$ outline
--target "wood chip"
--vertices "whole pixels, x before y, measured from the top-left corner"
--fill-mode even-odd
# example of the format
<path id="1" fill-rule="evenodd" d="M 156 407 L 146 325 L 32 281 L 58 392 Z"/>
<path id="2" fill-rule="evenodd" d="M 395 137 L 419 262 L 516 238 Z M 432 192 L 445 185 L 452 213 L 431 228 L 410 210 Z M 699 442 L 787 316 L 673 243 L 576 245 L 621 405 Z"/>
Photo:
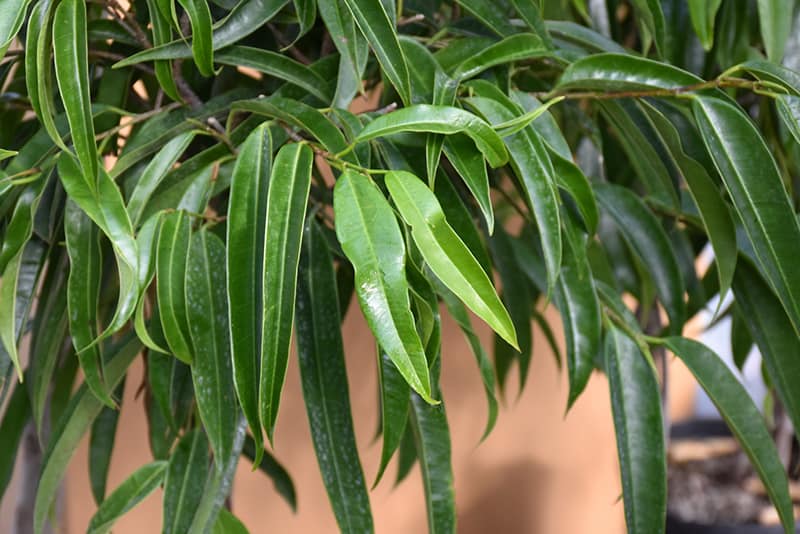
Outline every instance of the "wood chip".
<path id="1" fill-rule="evenodd" d="M 676 440 L 671 442 L 668 453 L 669 461 L 679 464 L 711 458 L 735 453 L 739 450 L 739 446 L 735 439 L 731 437 L 718 437 L 699 440 Z"/>

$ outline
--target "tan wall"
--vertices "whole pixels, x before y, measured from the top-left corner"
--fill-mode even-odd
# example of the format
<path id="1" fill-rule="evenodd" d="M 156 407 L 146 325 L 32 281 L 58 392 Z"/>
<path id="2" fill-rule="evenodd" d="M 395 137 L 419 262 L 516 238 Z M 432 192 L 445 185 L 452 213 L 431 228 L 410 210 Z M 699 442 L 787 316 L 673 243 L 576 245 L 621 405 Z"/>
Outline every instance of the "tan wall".
<path id="1" fill-rule="evenodd" d="M 443 388 L 453 440 L 453 459 L 460 533 L 616 534 L 624 531 L 615 449 L 606 380 L 595 373 L 585 393 L 565 418 L 566 378 L 557 368 L 541 333 L 535 332 L 535 352 L 527 388 L 518 400 L 513 386 L 494 431 L 483 444 L 477 444 L 485 422 L 486 410 L 480 379 L 465 340 L 452 321 L 444 314 Z M 233 509 L 253 533 L 280 533 L 337 532 L 336 525 L 317 469 L 301 395 L 297 365 L 293 358 L 289 371 L 277 430 L 275 454 L 292 474 L 298 491 L 299 513 L 293 514 L 261 473 L 253 473 L 245 461 L 240 466 L 234 486 Z M 367 480 L 371 483 L 378 465 L 380 442 L 372 443 L 377 417 L 374 344 L 356 307 L 352 307 L 344 324 L 348 369 L 357 439 Z M 416 533 L 425 531 L 425 513 L 418 468 L 399 487 L 391 489 L 395 466 L 390 466 L 385 480 L 371 495 L 377 533 Z M 150 460 L 141 400 L 133 397 L 143 369 L 137 362 L 129 377 L 108 487 L 112 489 L 135 469 Z M 83 532 L 95 508 L 89 488 L 87 472 L 87 445 L 83 443 L 73 460 L 65 485 L 65 520 L 60 531 L 70 534 Z M 161 531 L 160 495 L 158 491 L 121 520 L 113 531 L 118 534 L 137 534 Z M 691 387 L 682 372 L 673 373 L 678 411 L 685 413 Z M 492 346 L 487 330 L 481 325 L 478 331 L 486 346 Z"/>

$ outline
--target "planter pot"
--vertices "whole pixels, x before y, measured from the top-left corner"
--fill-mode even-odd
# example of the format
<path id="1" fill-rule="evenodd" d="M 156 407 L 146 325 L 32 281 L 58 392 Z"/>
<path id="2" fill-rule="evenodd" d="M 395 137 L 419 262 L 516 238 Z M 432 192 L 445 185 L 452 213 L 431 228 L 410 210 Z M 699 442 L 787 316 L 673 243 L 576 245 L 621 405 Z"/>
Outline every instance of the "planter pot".
<path id="1" fill-rule="evenodd" d="M 768 526 L 753 524 L 738 524 L 734 525 L 716 524 L 703 524 L 683 520 L 668 513 L 666 524 L 666 534 L 784 534 L 781 526 Z M 697 419 L 674 425 L 671 430 L 670 435 L 672 440 L 714 438 L 731 436 L 730 431 L 723 421 L 714 419 Z"/>

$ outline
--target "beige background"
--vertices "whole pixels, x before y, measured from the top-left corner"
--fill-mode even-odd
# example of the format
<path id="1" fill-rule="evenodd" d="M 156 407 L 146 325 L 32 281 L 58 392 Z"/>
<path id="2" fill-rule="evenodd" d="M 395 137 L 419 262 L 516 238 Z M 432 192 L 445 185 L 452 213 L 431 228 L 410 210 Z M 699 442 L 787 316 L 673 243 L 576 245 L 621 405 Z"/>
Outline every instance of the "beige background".
<path id="1" fill-rule="evenodd" d="M 516 376 L 510 377 L 510 388 L 495 430 L 482 445 L 478 443 L 486 418 L 485 400 L 476 366 L 464 338 L 445 312 L 442 385 L 451 428 L 459 532 L 464 534 L 489 532 L 520 533 L 617 534 L 624 530 L 613 432 L 606 379 L 597 372 L 572 410 L 565 417 L 566 375 L 559 372 L 542 334 L 535 330 L 535 352 L 526 391 L 517 399 Z M 233 510 L 254 533 L 278 533 L 337 532 L 336 525 L 318 472 L 302 398 L 297 365 L 292 357 L 276 433 L 275 455 L 292 474 L 298 492 L 298 512 L 294 515 L 261 473 L 252 472 L 246 460 L 241 463 L 234 486 Z M 377 417 L 374 343 L 356 306 L 350 308 L 344 328 L 350 389 L 357 439 L 367 480 L 372 482 L 378 465 L 380 442 L 372 443 Z M 377 533 L 416 533 L 426 531 L 424 501 L 417 467 L 399 487 L 391 488 L 396 466 L 390 465 L 385 479 L 371 495 Z M 108 486 L 111 491 L 136 468 L 150 460 L 142 401 L 133 397 L 136 387 L 127 387 Z M 69 534 L 84 532 L 94 509 L 87 476 L 87 446 L 84 442 L 74 457 L 65 485 L 65 521 L 60 531 Z M 121 520 L 113 532 L 120 534 L 159 533 L 161 525 L 160 492 L 155 493 Z M 679 368 L 671 382 L 679 391 L 671 396 L 678 401 L 672 412 L 686 413 L 692 387 Z M 138 361 L 127 380 L 131 385 L 140 383 L 142 368 Z M 478 331 L 486 347 L 491 347 L 491 337 L 481 324 Z M 561 339 L 558 319 L 550 321 Z M 9 503 L 4 503 L 3 514 L 8 519 Z"/>

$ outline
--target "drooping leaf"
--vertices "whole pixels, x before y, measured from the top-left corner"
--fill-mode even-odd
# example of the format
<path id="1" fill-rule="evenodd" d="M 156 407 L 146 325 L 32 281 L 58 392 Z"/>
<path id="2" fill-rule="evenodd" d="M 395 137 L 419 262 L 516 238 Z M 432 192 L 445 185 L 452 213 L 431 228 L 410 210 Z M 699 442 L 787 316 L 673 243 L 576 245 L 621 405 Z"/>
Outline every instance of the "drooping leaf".
<path id="1" fill-rule="evenodd" d="M 776 451 L 771 435 L 765 426 L 761 415 L 748 393 L 720 358 L 712 351 L 701 343 L 681 337 L 672 337 L 665 340 L 665 346 L 684 362 L 714 403 L 729 427 L 750 459 L 753 466 L 763 481 L 766 491 L 777 510 L 786 533 L 795 532 L 794 520 L 786 473 Z"/>
<path id="2" fill-rule="evenodd" d="M 176 534 L 188 532 L 198 506 L 202 498 L 209 469 L 209 461 L 208 440 L 201 429 L 196 429 L 185 434 L 173 451 L 170 457 L 165 477 L 163 505 L 163 534 Z"/>
<path id="3" fill-rule="evenodd" d="M 67 299 L 70 334 L 87 384 L 92 392 L 109 407 L 115 406 L 103 377 L 103 364 L 100 347 L 93 342 L 98 337 L 97 324 L 99 297 L 101 288 L 103 260 L 99 229 L 79 206 L 70 200 L 65 205 L 64 226 L 67 248 L 70 260 L 70 267 L 67 291 Z"/>
<path id="4" fill-rule="evenodd" d="M 90 521 L 87 532 L 91 534 L 103 534 L 110 531 L 114 523 L 123 515 L 139 503 L 160 485 L 165 475 L 168 465 L 167 461 L 155 461 L 138 469 L 133 473 L 103 501 Z"/>
<path id="5" fill-rule="evenodd" d="M 92 493 L 96 503 L 101 504 L 106 496 L 106 487 L 111 458 L 115 442 L 117 425 L 119 420 L 120 410 L 116 407 L 105 406 L 93 423 L 89 439 L 89 476 Z M 115 393 L 116 398 L 122 399 L 123 380 Z"/>
<path id="6" fill-rule="evenodd" d="M 219 63 L 235 66 L 248 67 L 293 84 L 305 90 L 310 94 L 315 96 L 324 102 L 330 102 L 332 98 L 328 82 L 312 70 L 304 65 L 281 54 L 258 48 L 243 46 L 232 46 L 222 50 L 215 55 L 214 60 Z"/>
<path id="7" fill-rule="evenodd" d="M 0 433 L 4 440 L 4 445 L 0 453 L 0 501 L 4 495 L 13 474 L 16 462 L 17 452 L 25 431 L 25 427 L 31 419 L 31 406 L 26 385 L 18 382 L 8 401 L 0 423 Z"/>
<path id="8" fill-rule="evenodd" d="M 344 107 L 348 106 L 354 95 L 362 90 L 361 82 L 369 53 L 369 49 L 366 40 L 358 28 L 349 9 L 342 0 L 317 0 L 318 8 L 321 18 L 324 22 L 333 43 L 340 55 L 337 81 L 333 104 L 338 107 Z"/>
<path id="9" fill-rule="evenodd" d="M 177 0 L 188 15 L 192 32 L 191 46 L 192 48 L 192 55 L 199 72 L 204 76 L 211 76 L 214 72 L 213 64 L 214 60 L 212 45 L 212 20 L 210 10 L 208 4 L 205 0 Z"/>
<path id="10" fill-rule="evenodd" d="M 356 290 L 361 308 L 376 339 L 388 354 L 410 386 L 429 402 L 435 402 L 431 396 L 431 389 L 426 357 L 411 314 L 407 280 L 404 273 L 405 255 L 405 245 L 393 212 L 383 195 L 369 178 L 352 171 L 345 171 L 337 181 L 334 191 L 334 211 L 336 215 L 336 232 L 345 254 L 355 268 Z"/>
<path id="11" fill-rule="evenodd" d="M 614 326 L 607 330 L 605 348 L 605 365 L 610 387 L 612 410 L 621 471 L 624 505 L 627 530 L 630 534 L 663 533 L 666 513 L 666 468 L 662 417 L 658 385 L 653 369 L 633 341 Z"/>
<path id="12" fill-rule="evenodd" d="M 127 209 L 132 223 L 135 229 L 141 220 L 146 205 L 151 197 L 167 174 L 195 137 L 195 132 L 187 132 L 177 136 L 166 144 L 150 161 L 142 172 L 128 200 Z"/>
<path id="13" fill-rule="evenodd" d="M 261 27 L 270 20 L 287 4 L 289 0 L 242 0 L 222 21 L 213 28 L 212 39 L 212 50 L 219 50 L 236 42 L 251 34 Z M 189 44 L 181 39 L 180 39 L 136 53 L 114 64 L 112 68 L 122 68 L 146 61 L 188 58 L 192 57 L 192 51 Z"/>
<path id="14" fill-rule="evenodd" d="M 317 459 L 331 504 L 341 531 L 353 533 L 374 531 L 368 496 L 354 436 L 338 310 L 338 298 L 332 260 L 325 239 L 313 219 L 309 218 L 303 233 L 303 243 L 297 292 L 297 312 L 296 317 L 298 352 L 303 393 Z"/>
<path id="15" fill-rule="evenodd" d="M 373 487 L 377 485 L 394 453 L 398 449 L 407 426 L 409 408 L 410 390 L 407 384 L 387 354 L 378 348 L 377 355 L 378 359 L 381 413 L 380 417 L 381 425 L 380 429 L 383 438 L 380 463 Z"/>
<path id="16" fill-rule="evenodd" d="M 659 51 L 663 56 L 666 52 L 665 46 L 666 42 L 666 25 L 660 0 L 632 0 L 632 4 L 639 17 L 655 42 Z"/>
<path id="17" fill-rule="evenodd" d="M 718 10 L 721 4 L 721 0 L 688 0 L 688 6 L 693 28 L 702 45 L 705 50 L 710 50 L 714 42 L 714 36 L 715 18 Z"/>
<path id="18" fill-rule="evenodd" d="M 380 0 L 344 0 L 358 26 L 375 53 L 384 73 L 399 94 L 402 101 L 407 105 L 411 103 L 411 92 L 409 75 L 405 57 L 399 43 L 396 30 L 392 21 L 383 4 Z"/>
<path id="19" fill-rule="evenodd" d="M 800 425 L 800 393 L 794 385 L 800 378 L 800 360 L 797 356 L 800 352 L 800 339 L 796 336 L 789 320 L 779 301 L 762 276 L 747 259 L 740 258 L 734 279 L 734 292 L 736 305 L 746 319 L 746 332 L 752 336 L 752 341 L 741 348 L 748 353 L 753 340 L 759 348 L 773 387 L 793 425 Z"/>
<path id="20" fill-rule="evenodd" d="M 234 382 L 239 402 L 255 439 L 258 465 L 263 449 L 263 437 L 259 415 L 258 397 L 262 340 L 262 320 L 264 308 L 264 295 L 265 235 L 267 219 L 267 197 L 272 164 L 273 142 L 270 126 L 265 122 L 250 135 L 241 147 L 233 172 L 228 209 L 227 240 L 227 290 Z"/>
<path id="21" fill-rule="evenodd" d="M 792 30 L 794 0 L 757 0 L 758 16 L 762 38 L 768 59 L 773 62 L 780 64 L 783 58 L 786 44 Z"/>
<path id="22" fill-rule="evenodd" d="M 78 390 L 59 419 L 59 424 L 53 431 L 46 447 L 35 500 L 33 517 L 35 534 L 42 534 L 52 504 L 59 489 L 68 464 L 78 445 L 94 420 L 102 410 L 103 405 L 85 385 Z M 109 387 L 114 388 L 122 378 L 131 363 L 142 347 L 135 336 L 128 336 L 106 351 L 111 355 L 105 364 L 105 379 Z"/>
<path id="23" fill-rule="evenodd" d="M 175 356 L 185 363 L 191 363 L 193 358 L 189 328 L 187 318 L 185 290 L 186 284 L 187 261 L 190 243 L 190 221 L 188 215 L 180 211 L 166 214 L 163 218 L 157 246 L 156 272 L 159 315 L 164 336 L 170 349 Z"/>
<path id="24" fill-rule="evenodd" d="M 412 236 L 426 262 L 435 275 L 475 313 L 487 323 L 512 346 L 517 346 L 516 334 L 510 318 L 497 295 L 491 282 L 477 261 L 447 222 L 436 197 L 421 180 L 412 174 L 404 171 L 392 171 L 386 175 L 386 184 L 400 213 L 412 229 Z"/>
<path id="25" fill-rule="evenodd" d="M 401 132 L 427 132 L 443 134 L 464 133 L 474 141 L 478 150 L 482 153 L 492 167 L 498 167 L 506 163 L 508 159 L 508 154 L 502 140 L 487 123 L 474 115 L 461 109 L 448 106 L 415 105 L 378 117 L 367 125 L 356 138 L 356 143 Z"/>
<path id="26" fill-rule="evenodd" d="M 268 298 L 264 305 L 262 324 L 261 368 L 259 386 L 260 418 L 268 437 L 272 440 L 283 384 L 288 363 L 292 326 L 294 315 L 298 265 L 307 203 L 309 195 L 314 154 L 310 147 L 303 143 L 293 143 L 282 146 L 274 161 L 268 189 L 264 252 L 263 289 Z"/>
<path id="27" fill-rule="evenodd" d="M 680 332 L 686 319 L 686 306 L 684 300 L 684 282 L 671 245 L 660 223 L 635 194 L 623 187 L 609 184 L 596 184 L 594 188 L 599 203 L 615 222 L 617 227 L 639 259 L 646 267 L 653 278 L 658 295 L 667 312 L 670 320 L 670 332 Z"/>
<path id="28" fill-rule="evenodd" d="M 800 328 L 800 264 L 794 256 L 792 243 L 800 242 L 800 228 L 774 160 L 761 135 L 746 115 L 730 103 L 716 99 L 699 97 L 693 100 L 692 108 L 704 141 L 728 191 L 770 285 L 774 288 L 797 332 Z"/>
<path id="29" fill-rule="evenodd" d="M 95 134 L 91 108 L 90 83 L 89 77 L 86 11 L 86 3 L 81 0 L 63 0 L 56 9 L 53 24 L 53 46 L 57 80 L 70 128 L 71 136 L 85 180 L 90 188 L 94 187 L 98 171 L 98 156 L 94 138 Z"/>
<path id="30" fill-rule="evenodd" d="M 232 376 L 228 319 L 225 265 L 225 246 L 217 236 L 206 230 L 202 230 L 192 236 L 189 254 L 186 265 L 186 314 L 193 347 L 192 375 L 198 411 L 216 459 L 224 459 L 230 457 L 236 432 L 238 413 Z"/>

